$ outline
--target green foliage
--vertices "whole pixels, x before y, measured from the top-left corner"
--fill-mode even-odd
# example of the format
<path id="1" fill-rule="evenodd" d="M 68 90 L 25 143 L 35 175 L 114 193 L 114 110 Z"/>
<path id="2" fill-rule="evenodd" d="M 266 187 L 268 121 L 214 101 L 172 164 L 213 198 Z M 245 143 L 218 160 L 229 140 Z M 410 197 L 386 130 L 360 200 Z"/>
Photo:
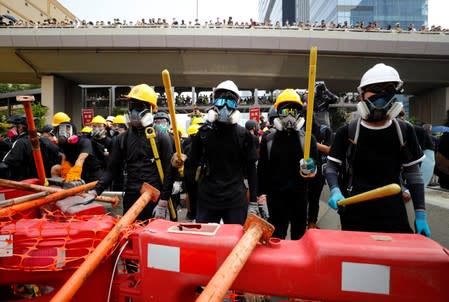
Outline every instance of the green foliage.
<path id="1" fill-rule="evenodd" d="M 338 108 L 334 110 L 330 110 L 331 127 L 334 131 L 340 127 L 348 123 L 350 116 L 350 112 L 348 112 L 343 108 Z"/>
<path id="2" fill-rule="evenodd" d="M 32 89 L 40 88 L 40 84 L 14 84 L 4 83 L 0 83 L 0 93 L 5 93 L 19 91 L 25 90 Z"/>

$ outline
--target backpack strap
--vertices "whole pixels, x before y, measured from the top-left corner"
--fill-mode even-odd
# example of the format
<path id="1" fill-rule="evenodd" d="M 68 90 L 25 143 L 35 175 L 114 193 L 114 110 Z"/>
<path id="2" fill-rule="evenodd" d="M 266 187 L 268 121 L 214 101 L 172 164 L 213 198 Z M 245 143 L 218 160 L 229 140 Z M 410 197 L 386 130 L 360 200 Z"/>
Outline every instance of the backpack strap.
<path id="1" fill-rule="evenodd" d="M 267 145 L 267 154 L 268 160 L 270 160 L 271 150 L 274 138 L 275 135 L 277 131 L 276 129 L 272 129 L 270 133 L 266 135 Z M 300 130 L 298 135 L 299 137 L 300 144 L 303 151 L 304 151 L 305 139 L 305 135 L 304 131 Z"/>
<path id="2" fill-rule="evenodd" d="M 405 146 L 404 135 L 406 132 L 407 126 L 406 122 L 401 121 L 395 118 L 394 117 L 393 122 L 397 131 L 398 137 L 401 147 Z"/>

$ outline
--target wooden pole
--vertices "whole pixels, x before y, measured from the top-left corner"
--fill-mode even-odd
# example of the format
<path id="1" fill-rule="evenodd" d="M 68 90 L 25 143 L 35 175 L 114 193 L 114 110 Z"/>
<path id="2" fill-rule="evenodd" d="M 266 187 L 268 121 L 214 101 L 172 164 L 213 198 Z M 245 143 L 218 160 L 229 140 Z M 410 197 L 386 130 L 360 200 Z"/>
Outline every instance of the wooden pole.
<path id="1" fill-rule="evenodd" d="M 0 208 L 0 217 L 5 216 L 12 216 L 20 212 L 47 204 L 79 193 L 91 189 L 96 185 L 97 181 L 95 181 L 87 184 L 68 189 L 53 193 L 49 195 L 42 198 L 31 200 L 25 203 L 14 205 L 4 208 Z"/>
<path id="2" fill-rule="evenodd" d="M 244 227 L 246 230 L 245 234 L 241 238 L 215 274 L 199 297 L 197 298 L 196 302 L 216 302 L 223 301 L 224 296 L 231 286 L 244 266 L 245 263 L 260 240 L 264 243 L 268 241 L 274 231 L 274 227 L 264 220 L 254 214 L 250 214 L 247 219 Z"/>
<path id="3" fill-rule="evenodd" d="M 365 192 L 358 194 L 342 200 L 338 201 L 338 206 L 344 206 L 362 202 L 374 199 L 381 198 L 397 194 L 401 191 L 401 187 L 397 184 L 390 184 L 385 186 L 381 187 Z"/>
<path id="4" fill-rule="evenodd" d="M 309 74 L 307 104 L 306 130 L 305 136 L 304 149 L 304 158 L 305 160 L 309 159 L 310 155 L 310 151 L 312 130 L 312 125 L 314 105 L 315 80 L 316 76 L 317 51 L 317 47 L 311 47 L 310 51 Z"/>
<path id="5" fill-rule="evenodd" d="M 64 189 L 56 187 L 51 187 L 32 184 L 16 181 L 5 179 L 0 179 L 0 186 L 28 190 L 36 191 L 53 193 L 63 191 Z M 94 199 L 98 201 L 110 203 L 115 207 L 119 204 L 120 200 L 120 196 L 116 195 L 112 197 L 104 196 L 98 196 Z M 85 194 L 80 192 L 81 196 Z"/>
<path id="6" fill-rule="evenodd" d="M 43 191 L 45 192 L 40 192 L 32 194 L 22 196 L 5 200 L 1 201 L 0 202 L 0 207 L 5 207 L 13 205 L 22 203 L 48 195 L 50 193 Z"/>
<path id="7" fill-rule="evenodd" d="M 141 190 L 141 195 L 139 198 L 113 228 L 81 265 L 65 283 L 62 287 L 51 300 L 51 302 L 61 301 L 60 302 L 70 301 L 78 290 L 89 277 L 100 263 L 111 248 L 112 249 L 118 240 L 122 228 L 127 226 L 134 222 L 137 217 L 150 201 L 157 201 L 159 197 L 159 191 L 147 183 L 143 183 Z"/>

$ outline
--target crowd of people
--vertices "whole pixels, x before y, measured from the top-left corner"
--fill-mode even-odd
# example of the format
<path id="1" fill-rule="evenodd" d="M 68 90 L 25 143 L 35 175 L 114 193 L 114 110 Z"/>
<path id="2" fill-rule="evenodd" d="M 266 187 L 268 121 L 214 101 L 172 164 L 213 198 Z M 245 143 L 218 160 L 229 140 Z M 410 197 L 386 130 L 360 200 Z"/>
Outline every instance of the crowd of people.
<path id="1" fill-rule="evenodd" d="M 97 180 L 98 184 L 85 196 L 85 203 L 91 202 L 106 190 L 123 191 L 123 211 L 128 210 L 139 197 L 142 184 L 149 183 L 161 192 L 159 202 L 150 204 L 138 215 L 140 220 L 155 218 L 178 220 L 176 208 L 183 205 L 188 209 L 186 219 L 202 223 L 222 223 L 243 224 L 249 214 L 257 214 L 275 226 L 274 237 L 300 239 L 309 228 L 316 228 L 321 192 L 326 182 L 330 189 L 329 206 L 339 212 L 342 230 L 382 232 L 418 233 L 430 237 L 430 230 L 427 222 L 424 189 L 429 180 L 422 175 L 435 164 L 432 142 L 424 144 L 425 134 L 401 118 L 402 105 L 394 96 L 401 91 L 403 82 L 395 68 L 379 63 L 364 73 L 357 89 L 360 95 L 358 117 L 334 132 L 329 126 L 323 101 L 317 101 L 312 122 L 312 136 L 308 137 L 304 130 L 307 117 L 307 94 L 301 96 L 295 89 L 285 89 L 277 96 L 266 121 L 249 120 L 243 128 L 239 123 L 240 116 L 239 107 L 240 92 L 236 84 L 230 80 L 219 83 L 214 90 L 212 106 L 205 115 L 197 107 L 191 115 L 191 124 L 185 132 L 174 124 L 169 114 L 159 109 L 156 92 L 147 84 L 135 85 L 126 96 L 128 107 L 127 114 L 107 117 L 95 116 L 89 125 L 78 131 L 67 113 L 59 112 L 54 115 L 51 124 L 40 129 L 47 177 L 61 177 L 66 187 Z M 2 177 L 20 180 L 37 176 L 33 163 L 32 149 L 25 117 L 17 117 L 10 120 L 17 132 L 0 166 Z M 392 183 L 401 185 L 402 191 L 394 195 L 343 207 L 341 202 L 348 197 Z M 316 83 L 316 93 L 329 104 L 336 99 L 322 81 Z M 415 211 L 415 226 L 409 225 L 405 204 L 411 198 Z M 176 136 L 180 142 L 181 156 L 175 152 Z M 442 150 L 436 157 L 448 160 L 447 152 Z M 180 199 L 181 191 L 185 197 Z"/>
<path id="2" fill-rule="evenodd" d="M 0 16 L 0 27 L 27 27 L 46 28 L 50 27 L 63 28 L 100 28 L 127 27 L 180 28 L 232 28 L 249 29 L 253 28 L 270 29 L 285 29 L 308 30 L 333 30 L 356 31 L 363 31 L 370 32 L 374 31 L 397 32 L 416 32 L 425 33 L 429 32 L 436 33 L 440 32 L 445 33 L 449 31 L 448 29 L 438 25 L 427 26 L 423 25 L 417 28 L 411 23 L 403 26 L 399 23 L 393 23 L 385 27 L 381 27 L 376 21 L 366 22 L 358 22 L 351 24 L 346 21 L 338 23 L 332 22 L 325 22 L 325 20 L 312 22 L 306 21 L 291 22 L 287 21 L 283 24 L 279 21 L 273 23 L 269 20 L 262 22 L 258 22 L 252 19 L 248 21 L 235 21 L 232 16 L 222 19 L 218 16 L 215 21 L 211 19 L 203 22 L 197 19 L 193 21 L 174 18 L 171 21 L 163 18 L 157 18 L 141 19 L 136 21 L 124 20 L 116 18 L 111 21 L 101 21 L 71 20 L 67 19 L 63 20 L 58 20 L 54 18 L 48 19 L 42 21 L 25 20 Z"/>

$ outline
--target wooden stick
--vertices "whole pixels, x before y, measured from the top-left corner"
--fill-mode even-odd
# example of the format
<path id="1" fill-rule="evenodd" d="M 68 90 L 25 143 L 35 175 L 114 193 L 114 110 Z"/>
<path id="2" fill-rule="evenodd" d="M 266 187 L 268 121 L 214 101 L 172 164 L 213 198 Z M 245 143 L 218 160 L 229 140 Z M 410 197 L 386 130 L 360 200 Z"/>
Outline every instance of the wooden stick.
<path id="1" fill-rule="evenodd" d="M 118 241 L 121 229 L 131 224 L 151 200 L 156 201 L 159 197 L 159 191 L 147 183 L 143 183 L 141 190 L 141 195 L 139 198 L 113 228 L 81 265 L 65 283 L 62 287 L 51 300 L 53 302 L 59 301 L 61 302 L 70 301 L 78 290 L 93 272 L 103 259 L 108 252 L 113 248 L 117 241 Z"/>
<path id="2" fill-rule="evenodd" d="M 370 200 L 389 196 L 397 194 L 401 191 L 401 187 L 397 184 L 390 184 L 385 186 L 381 187 L 362 193 L 358 194 L 342 200 L 338 201 L 338 206 L 344 206 L 362 202 Z"/>
<path id="3" fill-rule="evenodd" d="M 249 257 L 259 241 L 267 242 L 274 230 L 273 226 L 264 220 L 253 214 L 250 214 L 245 223 L 246 232 L 241 238 L 215 274 L 199 297 L 197 298 L 196 302 L 214 302 L 223 301 L 224 296 L 235 280 Z"/>
<path id="4" fill-rule="evenodd" d="M 310 151 L 312 131 L 312 125 L 314 105 L 315 84 L 316 74 L 317 52 L 317 47 L 311 47 L 310 51 L 309 72 L 308 90 L 307 101 L 307 110 L 306 125 L 306 129 L 304 147 L 304 158 L 305 160 L 309 159 L 310 155 Z"/>
<path id="5" fill-rule="evenodd" d="M 22 203 L 38 198 L 48 195 L 50 193 L 49 192 L 45 192 L 40 192 L 22 196 L 5 200 L 1 201 L 0 202 L 0 207 L 4 207 Z"/>
<path id="6" fill-rule="evenodd" d="M 55 187 L 51 187 L 38 185 L 26 183 L 5 179 L 0 179 L 0 186 L 28 190 L 36 191 L 53 193 L 62 191 L 65 189 Z M 104 196 L 96 196 L 95 200 L 103 202 L 111 203 L 114 208 L 120 203 L 120 196 L 116 195 L 112 197 Z M 80 193 L 81 196 L 85 195 L 84 193 Z"/>
<path id="7" fill-rule="evenodd" d="M 68 197 L 93 188 L 96 185 L 97 181 L 95 181 L 90 183 L 72 188 L 53 193 L 45 197 L 32 200 L 19 204 L 0 209 L 0 217 L 5 216 L 13 216 L 19 212 L 34 208 Z"/>

